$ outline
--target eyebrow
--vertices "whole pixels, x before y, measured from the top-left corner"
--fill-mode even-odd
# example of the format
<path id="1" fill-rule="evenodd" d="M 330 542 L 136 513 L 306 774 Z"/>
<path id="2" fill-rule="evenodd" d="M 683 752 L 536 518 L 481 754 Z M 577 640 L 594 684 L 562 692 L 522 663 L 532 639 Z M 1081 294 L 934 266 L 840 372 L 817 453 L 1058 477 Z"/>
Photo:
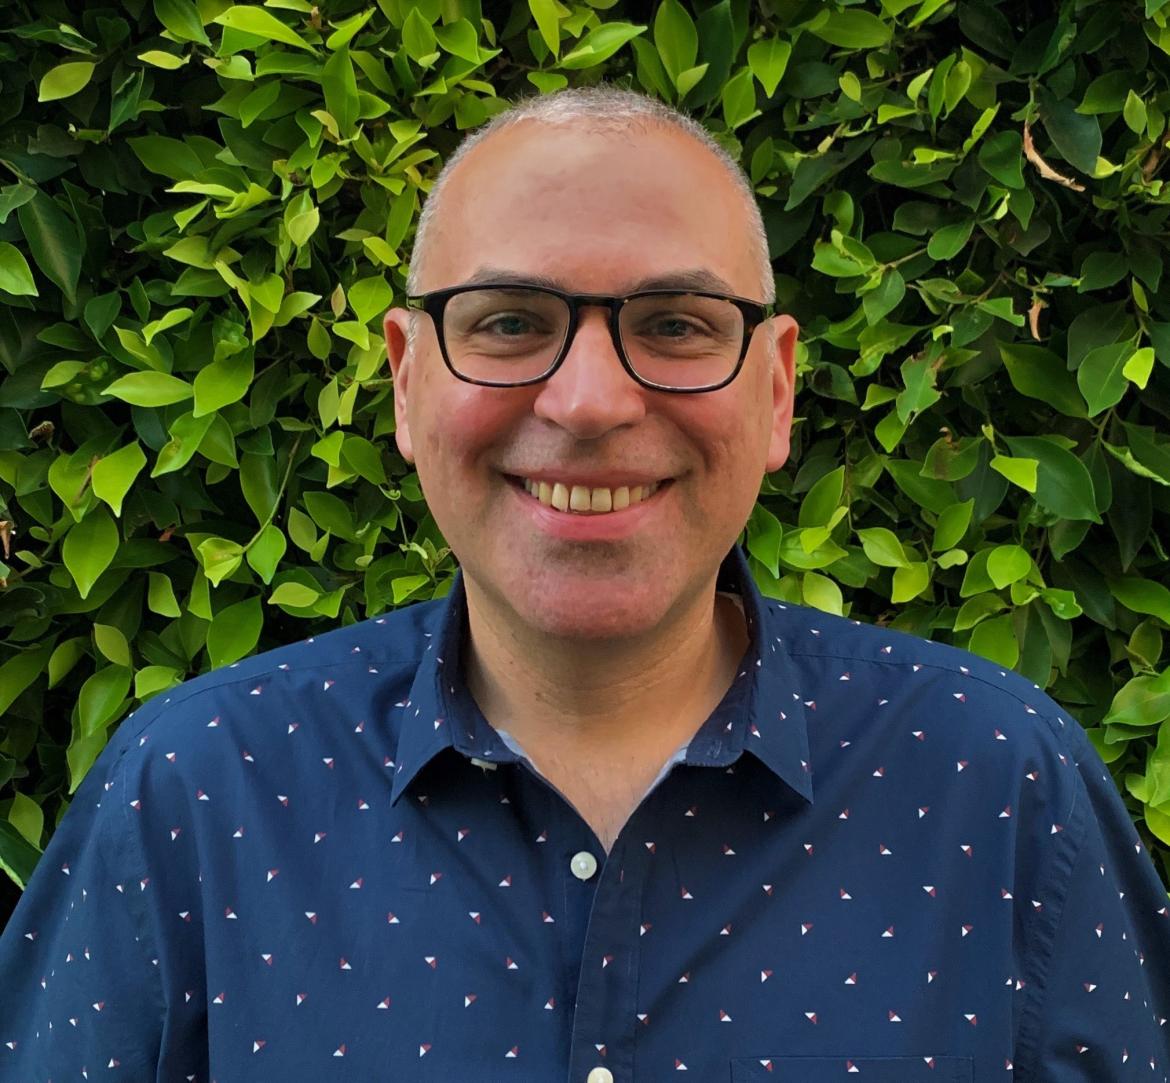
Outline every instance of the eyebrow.
<path id="1" fill-rule="evenodd" d="M 629 284 L 627 288 L 619 292 L 619 296 L 646 290 L 669 289 L 705 291 L 736 295 L 734 288 L 722 277 L 705 268 L 691 268 L 643 278 Z M 564 281 L 553 276 L 537 273 L 521 272 L 493 266 L 480 266 L 461 284 L 472 285 L 510 283 L 548 288 L 570 293 L 574 292 Z"/>

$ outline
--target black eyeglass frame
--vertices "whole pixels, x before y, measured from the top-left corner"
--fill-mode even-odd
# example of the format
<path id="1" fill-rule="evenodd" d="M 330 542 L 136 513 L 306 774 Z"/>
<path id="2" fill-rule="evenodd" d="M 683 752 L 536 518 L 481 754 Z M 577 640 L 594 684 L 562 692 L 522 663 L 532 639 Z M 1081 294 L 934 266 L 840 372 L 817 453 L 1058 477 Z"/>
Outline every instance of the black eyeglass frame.
<path id="1" fill-rule="evenodd" d="M 441 356 L 447 368 L 456 378 L 473 385 L 502 388 L 529 386 L 549 379 L 564 361 L 575 339 L 581 308 L 595 306 L 609 309 L 611 338 L 616 352 L 624 369 L 637 384 L 650 390 L 681 394 L 704 393 L 721 389 L 731 383 L 741 371 L 754 331 L 776 312 L 776 306 L 732 295 L 691 289 L 660 289 L 641 291 L 622 296 L 591 294 L 570 294 L 548 287 L 522 282 L 492 282 L 443 288 L 406 297 L 406 308 L 427 313 L 435 330 Z M 450 299 L 465 292 L 522 289 L 558 297 L 569 307 L 569 319 L 564 340 L 555 358 L 542 374 L 522 380 L 503 382 L 472 378 L 458 371 L 450 359 L 443 330 L 443 315 Z M 623 306 L 634 300 L 650 296 L 694 296 L 730 302 L 738 308 L 744 320 L 742 343 L 734 369 L 718 383 L 694 387 L 678 387 L 656 383 L 640 376 L 633 367 L 621 342 L 620 313 Z"/>

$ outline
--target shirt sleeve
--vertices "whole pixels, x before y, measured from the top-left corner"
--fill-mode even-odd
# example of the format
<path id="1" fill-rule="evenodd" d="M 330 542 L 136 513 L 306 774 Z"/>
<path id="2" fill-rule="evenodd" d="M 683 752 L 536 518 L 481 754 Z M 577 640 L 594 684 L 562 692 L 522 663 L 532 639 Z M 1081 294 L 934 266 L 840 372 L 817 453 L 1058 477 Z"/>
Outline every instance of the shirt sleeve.
<path id="1" fill-rule="evenodd" d="M 129 821 L 133 796 L 126 792 L 122 754 L 128 736 L 119 732 L 91 768 L 43 855 L 0 940 L 0 1079 L 29 1083 L 104 1077 L 118 1068 L 117 1079 L 155 1080 L 164 1014 L 156 958 L 145 932 L 140 900 L 148 887 L 148 874 L 138 860 Z"/>
<path id="2" fill-rule="evenodd" d="M 1035 975 L 1031 1009 L 1021 1032 L 1023 1053 L 1014 1078 L 1047 1083 L 1111 1083 L 1126 1080 L 1164 1080 L 1170 1073 L 1170 918 L 1167 894 L 1109 774 L 1079 725 L 1065 723 L 1076 764 L 1073 796 L 1066 820 L 1048 830 L 1071 835 L 1071 848 L 1060 852 L 1047 897 L 1039 903 L 1054 906 L 1050 935 Z"/>

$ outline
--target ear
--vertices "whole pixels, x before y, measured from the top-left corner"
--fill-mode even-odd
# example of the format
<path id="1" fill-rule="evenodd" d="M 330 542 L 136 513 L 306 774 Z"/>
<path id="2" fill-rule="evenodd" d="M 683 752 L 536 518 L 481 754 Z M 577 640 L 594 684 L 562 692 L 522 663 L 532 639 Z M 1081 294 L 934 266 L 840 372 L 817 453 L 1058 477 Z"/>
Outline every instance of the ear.
<path id="1" fill-rule="evenodd" d="M 786 314 L 772 317 L 772 330 L 776 339 L 776 354 L 771 376 L 773 402 L 771 436 L 766 467 L 767 472 L 778 470 L 788 459 L 790 451 L 790 436 L 794 407 L 795 367 L 795 353 L 799 329 L 795 320 Z"/>
<path id="2" fill-rule="evenodd" d="M 384 316 L 383 325 L 389 363 L 393 380 L 396 430 L 395 435 L 399 451 L 408 462 L 414 463 L 413 449 L 408 420 L 407 395 L 412 372 L 415 351 L 407 351 L 407 334 L 412 316 L 412 311 L 399 307 L 389 309 Z"/>

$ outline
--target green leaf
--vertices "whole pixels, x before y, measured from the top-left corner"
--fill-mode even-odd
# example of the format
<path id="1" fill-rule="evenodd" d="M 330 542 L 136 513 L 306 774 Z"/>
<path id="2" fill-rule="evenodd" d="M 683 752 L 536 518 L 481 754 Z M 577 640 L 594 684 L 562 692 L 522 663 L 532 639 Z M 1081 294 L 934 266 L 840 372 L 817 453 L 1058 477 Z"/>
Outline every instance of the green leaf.
<path id="1" fill-rule="evenodd" d="M 362 437 L 350 434 L 345 436 L 341 451 L 341 459 L 345 466 L 374 485 L 387 485 L 388 481 L 382 461 L 382 451 L 374 444 Z"/>
<path id="2" fill-rule="evenodd" d="M 953 548 L 961 541 L 969 527 L 975 502 L 972 498 L 949 506 L 939 515 L 935 527 L 932 551 L 939 552 Z"/>
<path id="3" fill-rule="evenodd" d="M 869 560 L 881 567 L 896 568 L 904 568 L 910 565 L 902 544 L 894 533 L 887 528 L 876 527 L 858 530 L 857 534 L 861 542 L 864 551 Z"/>
<path id="4" fill-rule="evenodd" d="M 66 751 L 66 759 L 69 772 L 69 794 L 74 793 L 107 743 L 107 732 L 103 729 L 92 735 L 75 734 Z"/>
<path id="5" fill-rule="evenodd" d="M 1161 583 L 1139 577 L 1119 577 L 1108 580 L 1110 591 L 1121 604 L 1133 612 L 1155 616 L 1170 627 L 1170 590 Z"/>
<path id="6" fill-rule="evenodd" d="M 392 596 L 395 605 L 400 605 L 419 589 L 429 583 L 429 578 L 424 575 L 409 575 L 395 578 L 392 583 Z"/>
<path id="7" fill-rule="evenodd" d="M 1123 107 L 1123 118 L 1130 130 L 1139 136 L 1144 135 L 1147 124 L 1147 109 L 1145 104 L 1142 100 L 1134 91 L 1130 89 Z"/>
<path id="8" fill-rule="evenodd" d="M 1149 804 L 1143 809 L 1146 826 L 1155 837 L 1166 846 L 1170 848 L 1170 809 L 1158 809 Z"/>
<path id="9" fill-rule="evenodd" d="M 393 296 L 393 291 L 383 276 L 379 275 L 359 280 L 349 287 L 347 295 L 350 306 L 359 320 L 364 323 L 381 318 L 390 304 Z"/>
<path id="10" fill-rule="evenodd" d="M 204 446 L 204 442 L 216 419 L 216 415 L 207 415 L 197 419 L 189 411 L 174 420 L 169 429 L 170 439 L 160 450 L 150 476 L 157 477 L 183 468 L 198 450 L 202 449 L 204 454 L 214 461 L 223 461 L 223 456 L 216 457 L 209 447 Z M 227 465 L 237 465 L 233 458 Z"/>
<path id="11" fill-rule="evenodd" d="M 63 641 L 54 648 L 48 664 L 48 687 L 53 688 L 68 674 L 86 653 L 89 641 L 87 637 L 77 636 Z"/>
<path id="12" fill-rule="evenodd" d="M 266 602 L 271 605 L 283 605 L 295 608 L 306 608 L 314 604 L 321 595 L 320 591 L 311 588 L 301 583 L 290 580 L 279 585 L 270 595 Z"/>
<path id="13" fill-rule="evenodd" d="M 1077 113 L 1071 103 L 1066 101 L 1048 101 L 1041 109 L 1041 116 L 1046 130 L 1057 150 L 1064 159 L 1083 173 L 1091 174 L 1095 171 L 1097 158 L 1101 155 L 1102 141 L 1100 126 L 1096 118 Z"/>
<path id="14" fill-rule="evenodd" d="M 82 599 L 86 598 L 100 576 L 108 567 L 116 554 L 120 540 L 117 526 L 102 506 L 97 506 L 83 519 L 71 527 L 65 537 L 62 547 L 62 558 L 65 566 L 71 575 Z"/>
<path id="15" fill-rule="evenodd" d="M 55 201 L 41 191 L 34 198 L 20 207 L 17 212 L 21 227 L 35 263 L 46 276 L 57 285 L 70 303 L 75 301 L 84 245 L 73 219 L 68 216 Z"/>
<path id="16" fill-rule="evenodd" d="M 402 28 L 402 42 L 408 56 L 417 63 L 433 55 L 437 50 L 437 41 L 431 23 L 423 15 L 418 6 L 411 5 Z"/>
<path id="17" fill-rule="evenodd" d="M 782 526 L 776 516 L 758 503 L 753 510 L 747 529 L 747 550 L 757 560 L 767 568 L 774 578 L 779 578 L 779 555 L 783 534 Z"/>
<path id="18" fill-rule="evenodd" d="M 240 486 L 246 501 L 259 522 L 266 523 L 275 510 L 277 498 L 276 464 L 272 456 L 248 452 L 243 455 L 240 466 Z"/>
<path id="19" fill-rule="evenodd" d="M 1104 720 L 1104 725 L 1151 726 L 1158 725 L 1170 716 L 1170 668 L 1157 675 L 1141 675 L 1131 679 L 1117 691 Z"/>
<path id="20" fill-rule="evenodd" d="M 91 485 L 95 494 L 109 505 L 116 516 L 121 517 L 122 503 L 132 484 L 146 462 L 146 457 L 137 441 L 103 457 L 95 464 L 91 476 Z"/>
<path id="21" fill-rule="evenodd" d="M 953 626 L 955 632 L 964 631 L 975 626 L 980 622 L 993 614 L 1001 611 L 1007 607 L 1007 603 L 999 596 L 993 593 L 979 593 L 965 601 L 958 611 Z"/>
<path id="22" fill-rule="evenodd" d="M 741 69 L 724 85 L 721 95 L 724 120 L 729 130 L 733 130 L 745 123 L 757 114 L 755 95 L 756 91 L 752 75 L 747 69 Z"/>
<path id="23" fill-rule="evenodd" d="M 1087 416 L 1085 404 L 1077 387 L 1075 376 L 1069 371 L 1063 359 L 1050 350 L 1039 346 L 1010 343 L 999 343 L 999 352 L 1013 387 L 1021 394 L 1048 403 L 1065 416 L 1082 418 Z"/>
<path id="24" fill-rule="evenodd" d="M 1013 483 L 1031 493 L 1035 493 L 1037 487 L 1039 462 L 1031 458 L 1015 458 L 1006 456 L 996 455 L 991 460 L 990 467 Z"/>
<path id="25" fill-rule="evenodd" d="M 38 291 L 28 263 L 23 254 L 14 246 L 7 242 L 0 242 L 0 290 L 15 296 L 38 296 Z"/>
<path id="26" fill-rule="evenodd" d="M 786 70 L 792 47 L 789 41 L 776 37 L 771 37 L 755 42 L 748 48 L 747 55 L 749 69 L 760 83 L 767 98 L 772 98 Z"/>
<path id="27" fill-rule="evenodd" d="M 913 600 L 925 591 L 930 586 L 930 570 L 927 562 L 913 561 L 906 565 L 895 569 L 892 579 L 891 603 L 898 604 Z"/>
<path id="28" fill-rule="evenodd" d="M 967 220 L 945 226 L 934 232 L 927 244 L 928 255 L 933 259 L 941 261 L 950 260 L 964 249 L 970 239 L 974 226 L 974 219 Z"/>
<path id="29" fill-rule="evenodd" d="M 558 10 L 559 6 L 556 0 L 529 0 L 529 8 L 537 25 L 541 37 L 554 57 L 559 56 L 560 30 Z"/>
<path id="30" fill-rule="evenodd" d="M 974 629 L 968 643 L 968 649 L 1001 665 L 1006 668 L 1013 668 L 1019 660 L 1020 650 L 1015 633 L 1011 616 L 1005 615 L 985 620 Z"/>
<path id="31" fill-rule="evenodd" d="M 804 603 L 820 610 L 838 615 L 843 615 L 843 598 L 839 585 L 831 579 L 814 571 L 805 572 L 802 578 L 802 596 Z"/>
<path id="32" fill-rule="evenodd" d="M 204 29 L 203 23 L 196 5 L 189 0 L 154 0 L 154 9 L 156 16 L 172 36 L 181 41 L 191 41 L 210 47 L 211 43 Z"/>
<path id="33" fill-rule="evenodd" d="M 841 502 L 844 489 L 845 466 L 842 466 L 828 472 L 817 481 L 804 497 L 798 515 L 798 526 L 803 527 L 825 526 Z"/>
<path id="34" fill-rule="evenodd" d="M 310 51 L 314 48 L 298 34 L 283 22 L 261 7 L 250 5 L 236 5 L 228 8 L 215 17 L 213 21 L 223 26 L 262 38 L 267 41 L 279 42 Z"/>
<path id="35" fill-rule="evenodd" d="M 1129 270 L 1128 261 L 1123 252 L 1107 251 L 1097 251 L 1089 254 L 1082 263 L 1080 274 L 1080 282 L 1077 288 L 1080 293 L 1112 287 L 1122 280 Z"/>
<path id="36" fill-rule="evenodd" d="M 698 41 L 696 27 L 691 16 L 678 0 L 662 0 L 656 13 L 653 25 L 653 40 L 667 73 L 676 84 L 679 76 L 694 66 L 698 51 Z"/>
<path id="37" fill-rule="evenodd" d="M 81 734 L 87 737 L 95 735 L 113 721 L 124 701 L 130 687 L 131 673 L 128 668 L 118 665 L 109 665 L 91 675 L 81 687 L 78 697 L 78 715 Z"/>
<path id="38" fill-rule="evenodd" d="M 321 74 L 321 84 L 328 112 L 333 116 L 343 137 L 347 137 L 353 133 L 359 114 L 358 88 L 352 61 L 348 49 L 343 47 L 332 54 L 323 66 Z"/>
<path id="39" fill-rule="evenodd" d="M 0 225 L 5 224 L 11 213 L 35 197 L 38 190 L 30 184 L 18 183 L 0 188 Z"/>
<path id="40" fill-rule="evenodd" d="M 182 671 L 170 666 L 156 665 L 150 665 L 136 671 L 134 679 L 134 696 L 138 699 L 144 701 L 159 692 L 164 691 L 180 683 L 182 679 Z"/>
<path id="41" fill-rule="evenodd" d="M 1141 389 L 1145 389 L 1152 373 L 1155 359 L 1155 352 L 1152 348 L 1146 347 L 1134 352 L 1125 363 L 1122 370 L 1122 375 Z"/>
<path id="42" fill-rule="evenodd" d="M 138 59 L 153 66 L 172 71 L 184 66 L 190 58 L 185 56 L 180 56 L 160 50 L 148 50 L 138 54 Z"/>
<path id="43" fill-rule="evenodd" d="M 263 616 L 260 599 L 256 597 L 250 597 L 225 608 L 215 615 L 207 631 L 206 647 L 211 667 L 218 668 L 231 664 L 251 653 L 258 642 L 263 623 Z"/>
<path id="44" fill-rule="evenodd" d="M 5 821 L 0 821 L 0 867 L 19 888 L 23 890 L 31 877 L 40 857 L 40 850 L 28 842 L 15 827 Z"/>
<path id="45" fill-rule="evenodd" d="M 245 549 L 239 543 L 225 538 L 213 536 L 205 539 L 197 546 L 196 551 L 205 575 L 212 586 L 217 586 L 238 568 L 243 559 Z"/>
<path id="46" fill-rule="evenodd" d="M 1090 351 L 1081 362 L 1076 374 L 1077 384 L 1088 406 L 1089 416 L 1093 417 L 1121 401 L 1129 385 L 1124 373 L 1125 367 L 1134 352 L 1132 342 L 1120 342 L 1098 347 Z"/>
<path id="47" fill-rule="evenodd" d="M 1006 441 L 1014 455 L 1026 457 L 1038 464 L 1033 491 L 1038 505 L 1063 519 L 1100 522 L 1093 481 L 1088 469 L 1077 457 L 1053 440 L 1045 437 L 1006 437 Z"/>
<path id="48" fill-rule="evenodd" d="M 1003 589 L 1025 578 L 1030 572 L 1033 566 L 1032 559 L 1028 552 L 1019 545 L 1010 544 L 998 546 L 991 551 L 987 558 L 987 574 L 997 589 Z"/>
<path id="49" fill-rule="evenodd" d="M 189 179 L 204 169 L 203 163 L 193 147 L 181 140 L 162 135 L 151 135 L 127 139 L 131 148 L 147 170 L 177 181 Z"/>
<path id="50" fill-rule="evenodd" d="M 194 390 L 191 385 L 176 377 L 160 372 L 137 372 L 121 377 L 102 390 L 102 394 L 109 395 L 138 406 L 155 407 L 173 404 L 192 397 Z"/>
<path id="51" fill-rule="evenodd" d="M 829 43 L 847 49 L 879 48 L 889 43 L 893 35 L 893 27 L 870 12 L 854 9 L 840 10 L 830 9 L 827 19 L 822 22 L 817 21 L 809 28 L 811 33 Z"/>
<path id="52" fill-rule="evenodd" d="M 9 813 L 8 821 L 29 844 L 39 849 L 41 836 L 44 828 L 44 816 L 40 804 L 16 790 L 13 797 Z"/>
<path id="53" fill-rule="evenodd" d="M 339 498 L 333 494 L 311 489 L 303 494 L 304 503 L 314 521 L 324 530 L 347 541 L 356 541 L 354 526 L 349 507 Z"/>
<path id="54" fill-rule="evenodd" d="M 269 523 L 246 551 L 246 559 L 248 564 L 260 577 L 265 584 L 270 583 L 280 562 L 287 549 L 287 540 L 283 532 L 275 525 Z"/>
<path id="55" fill-rule="evenodd" d="M 977 156 L 980 166 L 998 182 L 1011 189 L 1018 190 L 1024 188 L 1022 142 L 1021 134 L 1014 130 L 1005 130 L 988 137 L 981 145 Z"/>
<path id="56" fill-rule="evenodd" d="M 644 33 L 647 26 L 624 23 L 606 23 L 589 32 L 574 49 L 561 58 L 559 67 L 569 70 L 577 70 L 595 66 L 606 60 L 619 50 L 623 45 Z"/>
<path id="57" fill-rule="evenodd" d="M 49 70 L 41 79 L 38 94 L 38 102 L 46 102 L 64 99 L 72 96 L 82 90 L 89 83 L 96 65 L 90 61 L 74 61 L 61 64 Z"/>
<path id="58" fill-rule="evenodd" d="M 150 611 L 163 616 L 174 618 L 179 618 L 181 614 L 170 579 L 163 573 L 151 571 L 148 575 L 148 593 L 147 604 Z"/>
<path id="59" fill-rule="evenodd" d="M 4 714 L 15 701 L 19 695 L 35 681 L 45 669 L 51 657 L 51 646 L 41 647 L 19 651 L 0 665 L 0 715 Z"/>
<path id="60" fill-rule="evenodd" d="M 117 665 L 129 668 L 133 664 L 129 644 L 123 632 L 113 625 L 95 624 L 93 631 L 95 644 L 102 655 L 109 661 Z"/>
<path id="61" fill-rule="evenodd" d="M 237 402 L 244 397 L 254 378 L 254 354 L 248 349 L 219 361 L 214 361 L 206 366 L 196 375 L 192 392 L 195 398 L 193 417 L 198 418 L 214 413 L 223 407 Z"/>

